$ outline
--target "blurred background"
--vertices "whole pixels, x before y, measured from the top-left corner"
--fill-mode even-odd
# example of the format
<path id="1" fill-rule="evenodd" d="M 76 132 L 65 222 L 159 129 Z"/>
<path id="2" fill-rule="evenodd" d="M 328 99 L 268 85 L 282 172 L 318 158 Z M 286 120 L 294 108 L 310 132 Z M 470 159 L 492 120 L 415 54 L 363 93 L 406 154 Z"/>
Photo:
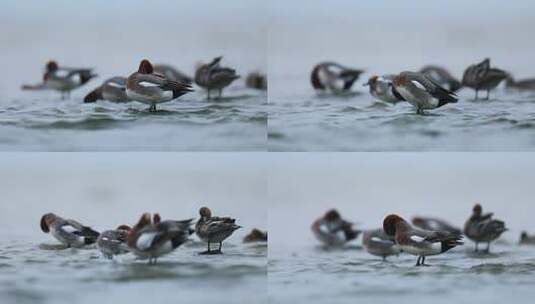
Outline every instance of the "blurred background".
<path id="1" fill-rule="evenodd" d="M 535 43 L 530 37 L 530 29 L 535 26 L 533 15 L 535 2 L 527 0 L 508 2 L 493 0 L 464 1 L 460 0 L 419 1 L 415 0 L 391 2 L 386 0 L 370 1 L 359 1 L 343 0 L 325 1 L 317 0 L 307 1 L 306 6 L 300 1 L 273 0 L 271 10 L 269 38 L 270 81 L 279 79 L 283 76 L 308 75 L 314 64 L 326 60 L 334 60 L 347 65 L 365 69 L 370 73 L 384 74 L 419 69 L 425 64 L 444 64 L 456 77 L 461 77 L 465 67 L 470 64 L 481 61 L 484 57 L 490 57 L 494 65 L 512 72 L 520 78 L 535 76 L 532 53 Z M 285 87 L 272 82 L 273 93 L 277 94 Z M 303 86 L 309 86 L 308 81 L 303 81 Z"/>
<path id="2" fill-rule="evenodd" d="M 4 153 L 0 159 L 0 176 L 4 182 L 0 186 L 0 191 L 3 195 L 0 207 L 0 232 L 5 239 L 20 237 L 33 240 L 54 241 L 51 237 L 42 233 L 38 225 L 43 213 L 52 212 L 64 217 L 76 219 L 99 230 L 114 228 L 120 224 L 135 224 L 143 212 L 160 212 L 163 219 L 177 219 L 198 218 L 198 209 L 202 206 L 209 206 L 215 215 L 236 217 L 238 223 L 244 227 L 235 233 L 231 242 L 241 243 L 241 237 L 254 227 L 267 229 L 266 177 L 263 166 L 256 156 L 244 154 L 209 153 L 131 153 L 127 154 L 111 153 L 40 153 L 18 154 Z"/>
<path id="3" fill-rule="evenodd" d="M 224 56 L 224 63 L 234 67 L 243 74 L 250 69 L 266 70 L 266 23 L 265 4 L 260 1 L 241 0 L 226 2 L 207 0 L 156 1 L 128 0 L 109 1 L 99 0 L 85 3 L 62 0 L 40 1 L 25 1 L 7 0 L 2 2 L 0 12 L 0 25 L 2 29 L 0 36 L 0 65 L 11 75 L 0 80 L 0 91 L 5 95 L 19 93 L 21 83 L 40 81 L 42 71 L 46 62 L 51 59 L 57 60 L 60 65 L 79 67 L 94 67 L 101 78 L 94 83 L 115 75 L 129 75 L 136 70 L 141 59 L 146 58 L 156 63 L 169 63 L 192 76 L 196 62 L 208 61 L 217 56 Z M 74 92 L 83 96 L 93 84 Z"/>
<path id="4" fill-rule="evenodd" d="M 504 220 L 509 230 L 502 237 L 515 244 L 519 239 L 521 229 L 535 233 L 535 224 L 532 219 L 535 209 L 532 201 L 535 194 L 532 184 L 535 174 L 535 164 L 530 153 L 334 153 L 305 153 L 276 157 L 269 172 L 269 189 L 270 201 L 269 218 L 272 234 L 270 250 L 277 250 L 283 243 L 285 248 L 298 248 L 303 245 L 317 243 L 310 229 L 312 222 L 331 208 L 337 208 L 344 217 L 357 223 L 357 228 L 370 229 L 382 227 L 382 221 L 387 214 L 396 213 L 408 220 L 417 215 L 442 218 L 461 228 L 471 214 L 473 205 L 477 202 L 482 204 L 484 212 L 494 212 L 496 218 Z M 472 243 L 468 240 L 466 248 L 471 248 Z"/>

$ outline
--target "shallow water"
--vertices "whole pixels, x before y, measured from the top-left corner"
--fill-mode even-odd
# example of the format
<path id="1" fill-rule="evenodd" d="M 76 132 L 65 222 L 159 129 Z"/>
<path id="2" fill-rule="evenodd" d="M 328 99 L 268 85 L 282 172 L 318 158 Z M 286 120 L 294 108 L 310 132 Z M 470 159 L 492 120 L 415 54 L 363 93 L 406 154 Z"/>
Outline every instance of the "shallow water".
<path id="1" fill-rule="evenodd" d="M 131 254 L 123 255 L 111 261 L 102 257 L 97 249 L 50 249 L 55 241 L 44 243 L 34 242 L 21 238 L 12 241 L 4 235 L 0 248 L 0 297 L 3 303 L 87 303 L 111 303 L 121 299 L 132 299 L 162 303 L 171 303 L 187 299 L 194 302 L 233 303 L 254 297 L 261 303 L 267 303 L 266 284 L 266 266 L 267 245 L 246 245 L 231 241 L 223 245 L 224 254 L 207 256 L 197 254 L 205 249 L 205 244 L 197 241 L 183 245 L 169 255 L 160 258 L 156 265 L 148 265 L 146 261 L 136 260 Z"/>
<path id="2" fill-rule="evenodd" d="M 158 105 L 158 112 L 149 112 L 147 106 L 140 103 L 116 104 L 109 102 L 98 102 L 94 104 L 83 104 L 82 97 L 76 95 L 70 100 L 60 100 L 58 94 L 43 92 L 34 92 L 0 104 L 0 150 L 49 151 L 130 151 L 134 150 L 155 151 L 231 151 L 235 150 L 246 151 L 265 150 L 265 146 L 267 115 L 265 107 L 267 98 L 265 93 L 238 87 L 226 90 L 222 99 L 207 102 L 205 93 L 201 91 L 186 95 L 174 101 Z"/>
<path id="3" fill-rule="evenodd" d="M 274 303 L 288 303 L 293 299 L 298 298 L 307 303 L 352 303 L 356 300 L 377 303 L 428 303 L 432 297 L 433 303 L 459 303 L 490 302 L 495 303 L 510 300 L 514 294 L 515 301 L 527 301 L 535 295 L 533 288 L 535 281 L 535 247 L 521 247 L 514 245 L 506 245 L 492 246 L 490 254 L 476 254 L 472 252 L 472 244 L 456 249 L 437 257 L 427 257 L 426 262 L 431 267 L 414 267 L 416 257 L 405 254 L 389 257 L 386 262 L 369 254 L 361 247 L 359 239 L 355 246 L 337 250 L 326 250 L 312 243 L 290 250 L 279 250 L 278 246 L 269 249 L 269 259 L 270 300 Z"/>
<path id="4" fill-rule="evenodd" d="M 472 151 L 488 151 L 535 150 L 535 141 L 533 134 L 535 127 L 535 93 L 507 92 L 499 89 L 492 93 L 490 100 L 474 100 L 474 92 L 466 89 L 459 93 L 460 99 L 457 104 L 450 104 L 434 110 L 427 111 L 425 115 L 416 115 L 413 107 L 406 103 L 399 103 L 395 106 L 377 100 L 357 84 L 355 89 L 360 91 L 348 96 L 316 95 L 312 87 L 305 89 L 308 80 L 305 76 L 299 79 L 288 77 L 286 82 L 278 82 L 280 91 L 274 97 L 270 94 L 269 129 L 269 150 L 276 151 Z M 289 87 L 304 88 L 296 90 Z"/>

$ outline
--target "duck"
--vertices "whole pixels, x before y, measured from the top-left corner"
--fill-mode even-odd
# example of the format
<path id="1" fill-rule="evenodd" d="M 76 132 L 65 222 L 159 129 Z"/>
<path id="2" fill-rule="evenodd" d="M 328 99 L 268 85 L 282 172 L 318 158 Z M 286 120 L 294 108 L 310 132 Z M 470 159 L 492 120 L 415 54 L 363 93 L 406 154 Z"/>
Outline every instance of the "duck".
<path id="1" fill-rule="evenodd" d="M 450 103 L 456 103 L 458 100 L 457 96 L 452 92 L 440 86 L 427 76 L 421 73 L 405 71 L 395 77 L 392 82 L 395 88 L 404 99 L 416 108 L 418 114 L 424 114 L 424 110 L 435 109 Z"/>
<path id="2" fill-rule="evenodd" d="M 511 90 L 527 91 L 531 91 L 535 90 L 535 78 L 531 78 L 519 80 L 515 80 L 511 74 L 510 73 L 506 79 L 506 89 Z"/>
<path id="3" fill-rule="evenodd" d="M 335 94 L 343 94 L 349 92 L 354 83 L 358 80 L 359 76 L 365 71 L 358 69 L 350 68 L 334 62 L 322 62 L 315 65 L 311 73 L 310 79 L 313 88 L 319 92 L 329 92 Z"/>
<path id="4" fill-rule="evenodd" d="M 374 75 L 370 77 L 367 83 L 363 84 L 363 86 L 369 86 L 369 91 L 371 95 L 380 100 L 394 105 L 400 102 L 405 100 L 394 87 L 392 82 L 396 75 L 392 74 L 388 74 L 382 76 Z"/>
<path id="5" fill-rule="evenodd" d="M 263 242 L 267 242 L 268 240 L 268 236 L 267 231 L 262 231 L 258 229 L 254 228 L 255 229 L 252 229 L 250 233 L 246 235 L 243 239 L 243 243 L 248 243 Z"/>
<path id="6" fill-rule="evenodd" d="M 535 245 L 535 236 L 530 236 L 526 231 L 522 231 L 520 237 L 519 244 L 522 245 Z"/>
<path id="7" fill-rule="evenodd" d="M 436 218 L 428 217 L 423 217 L 417 216 L 413 217 L 411 221 L 413 225 L 419 228 L 426 230 L 435 231 L 447 231 L 453 234 L 462 234 L 461 229 L 450 224 L 444 220 Z"/>
<path id="8" fill-rule="evenodd" d="M 185 94 L 193 91 L 190 84 L 180 82 L 169 79 L 162 75 L 155 73 L 153 66 L 148 59 L 143 59 L 140 63 L 138 71 L 130 75 L 127 80 L 126 87 L 126 94 L 129 99 L 150 105 L 149 111 L 154 112 L 156 111 L 156 104 L 161 103 L 168 102 L 177 98 Z"/>
<path id="9" fill-rule="evenodd" d="M 415 266 L 430 266 L 425 263 L 425 257 L 444 253 L 457 246 L 463 245 L 462 236 L 457 234 L 453 234 L 447 231 L 431 231 L 414 228 L 406 221 L 398 215 L 394 214 L 390 214 L 383 220 L 383 229 L 386 234 L 391 237 L 394 237 L 395 242 L 403 252 L 413 255 L 418 256 L 418 258 Z"/>
<path id="10" fill-rule="evenodd" d="M 98 248 L 101 252 L 105 258 L 112 259 L 114 256 L 124 254 L 129 252 L 129 249 L 126 243 L 128 234 L 131 229 L 128 225 L 121 225 L 114 230 L 107 230 L 102 232 L 97 239 L 96 243 Z"/>
<path id="11" fill-rule="evenodd" d="M 140 218 L 136 225 L 129 231 L 127 238 L 127 243 L 129 250 L 133 253 L 140 259 L 148 259 L 150 264 L 156 263 L 158 258 L 173 251 L 189 239 L 191 223 L 193 219 L 181 220 L 180 221 L 172 220 L 159 221 L 155 223 L 151 222 L 151 218 L 150 213 L 144 213 Z"/>
<path id="12" fill-rule="evenodd" d="M 503 221 L 491 218 L 495 215 L 492 213 L 483 214 L 482 206 L 479 204 L 475 204 L 473 208 L 472 214 L 465 224 L 464 229 L 464 234 L 471 240 L 475 242 L 475 252 L 479 251 L 478 246 L 480 242 L 487 242 L 487 247 L 484 252 L 488 253 L 490 250 L 490 243 L 500 237 L 507 229 Z"/>
<path id="13" fill-rule="evenodd" d="M 207 207 L 201 207 L 199 211 L 200 218 L 196 224 L 195 229 L 196 234 L 202 241 L 207 242 L 208 250 L 200 254 L 222 254 L 222 242 L 233 234 L 238 229 L 242 227 L 235 224 L 236 219 L 228 217 L 213 217 L 211 210 Z M 210 246 L 211 243 L 219 243 L 219 247 L 218 250 L 212 250 Z"/>
<path id="14" fill-rule="evenodd" d="M 490 58 L 486 58 L 481 62 L 470 65 L 465 71 L 463 75 L 462 84 L 464 86 L 471 88 L 475 90 L 475 99 L 478 100 L 478 94 L 479 90 L 486 90 L 487 94 L 486 98 L 488 101 L 490 94 L 490 90 L 495 88 L 504 80 L 508 77 L 508 73 L 500 69 L 490 67 Z"/>
<path id="15" fill-rule="evenodd" d="M 452 92 L 455 92 L 462 88 L 462 84 L 457 78 L 453 77 L 450 73 L 446 68 L 434 65 L 428 65 L 421 68 L 419 72 L 424 74 L 443 87 Z"/>
<path id="16" fill-rule="evenodd" d="M 362 238 L 362 245 L 366 248 L 367 252 L 373 255 L 382 257 L 383 261 L 386 261 L 387 256 L 398 255 L 402 252 L 399 247 L 395 242 L 393 237 L 386 234 L 382 228 L 379 228 L 371 230 L 364 230 Z"/>
<path id="17" fill-rule="evenodd" d="M 260 72 L 255 71 L 250 73 L 246 76 L 245 83 L 247 88 L 255 89 L 260 90 L 267 90 L 267 79 L 266 75 Z"/>
<path id="18" fill-rule="evenodd" d="M 331 247 L 339 247 L 344 245 L 350 241 L 356 239 L 361 232 L 361 231 L 352 228 L 354 224 L 342 218 L 339 212 L 335 209 L 329 209 L 324 215 L 313 222 L 311 229 L 316 238 L 325 245 Z"/>
<path id="19" fill-rule="evenodd" d="M 158 74 L 162 75 L 168 79 L 182 83 L 191 84 L 192 84 L 192 78 L 184 73 L 180 71 L 171 65 L 167 64 L 155 64 L 154 67 L 154 72 Z"/>
<path id="20" fill-rule="evenodd" d="M 54 90 L 60 91 L 62 100 L 70 96 L 71 91 L 84 85 L 99 75 L 92 73 L 92 69 L 86 68 L 74 68 L 60 67 L 56 61 L 52 60 L 46 64 L 44 76 L 43 77 L 43 87 Z"/>
<path id="21" fill-rule="evenodd" d="M 70 219 L 65 219 L 53 213 L 47 213 L 42 216 L 40 223 L 41 230 L 46 233 L 51 233 L 52 236 L 68 248 L 81 248 L 95 243 L 100 233 L 87 226 L 85 226 L 74 220 Z"/>
<path id="22" fill-rule="evenodd" d="M 220 63 L 223 57 L 220 56 L 213 59 L 210 63 L 206 64 L 200 64 L 196 71 L 194 79 L 196 84 L 201 87 L 207 90 L 207 99 L 210 100 L 211 98 L 211 90 L 218 90 L 218 98 L 222 98 L 222 90 L 233 82 L 240 77 L 233 68 L 225 67 L 221 67 Z"/>
<path id="23" fill-rule="evenodd" d="M 86 95 L 84 99 L 84 103 L 93 103 L 99 100 L 105 100 L 116 103 L 123 103 L 131 101 L 126 92 L 126 86 L 127 78 L 120 76 L 115 76 L 104 81 L 101 86 L 98 87 Z"/>

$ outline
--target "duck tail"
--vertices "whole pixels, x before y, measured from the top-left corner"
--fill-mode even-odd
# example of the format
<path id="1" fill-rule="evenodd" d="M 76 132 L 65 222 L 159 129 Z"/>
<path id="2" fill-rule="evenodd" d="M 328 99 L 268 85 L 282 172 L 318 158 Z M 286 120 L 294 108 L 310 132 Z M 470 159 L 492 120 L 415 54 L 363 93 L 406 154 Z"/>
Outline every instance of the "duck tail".
<path id="1" fill-rule="evenodd" d="M 445 239 L 446 240 L 441 241 L 441 247 L 442 247 L 441 251 L 444 252 L 449 250 L 457 246 L 463 245 L 464 243 L 462 240 L 463 237 L 460 235 L 452 235 Z"/>
<path id="2" fill-rule="evenodd" d="M 102 91 L 100 86 L 85 96 L 84 101 L 84 103 L 93 103 L 97 101 L 98 100 L 103 100 Z"/>
<path id="3" fill-rule="evenodd" d="M 362 70 L 361 70 L 348 69 L 341 72 L 340 75 L 344 80 L 344 90 L 349 90 L 355 82 L 363 72 Z"/>

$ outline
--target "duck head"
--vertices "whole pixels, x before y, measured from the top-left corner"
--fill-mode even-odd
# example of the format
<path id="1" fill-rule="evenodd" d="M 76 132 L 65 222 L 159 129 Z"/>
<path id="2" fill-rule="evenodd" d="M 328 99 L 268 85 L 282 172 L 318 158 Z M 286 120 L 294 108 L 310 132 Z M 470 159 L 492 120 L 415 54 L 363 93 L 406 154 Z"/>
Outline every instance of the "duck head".
<path id="1" fill-rule="evenodd" d="M 341 217 L 339 213 L 336 209 L 332 209 L 328 211 L 327 211 L 324 216 L 325 220 L 330 221 L 336 221 L 341 219 Z"/>
<path id="2" fill-rule="evenodd" d="M 155 213 L 153 216 L 153 223 L 156 224 L 161 222 L 161 215 L 160 217 L 159 213 Z"/>
<path id="3" fill-rule="evenodd" d="M 152 64 L 146 59 L 145 59 L 141 61 L 138 70 L 138 72 L 142 74 L 152 74 L 154 70 Z"/>
<path id="4" fill-rule="evenodd" d="M 44 215 L 43 215 L 40 222 L 40 226 L 43 232 L 48 233 L 50 230 L 50 226 L 55 220 L 56 222 L 57 216 L 53 213 L 48 213 Z"/>
<path id="5" fill-rule="evenodd" d="M 118 230 L 120 230 L 129 231 L 133 229 L 129 226 L 124 224 L 119 226 L 115 229 Z"/>
<path id="6" fill-rule="evenodd" d="M 404 219 L 397 215 L 393 214 L 391 214 L 386 217 L 383 222 L 383 229 L 386 234 L 391 237 L 395 236 L 397 230 L 408 225 L 407 223 Z"/>
<path id="7" fill-rule="evenodd" d="M 52 61 L 49 61 L 46 65 L 46 71 L 48 72 L 52 72 L 57 71 L 59 67 L 56 61 L 50 60 Z"/>
<path id="8" fill-rule="evenodd" d="M 473 214 L 479 216 L 482 214 L 482 206 L 480 204 L 476 204 L 475 206 L 474 204 L 473 210 Z"/>
<path id="9" fill-rule="evenodd" d="M 206 219 L 212 218 L 211 217 L 211 210 L 207 207 L 202 207 L 201 209 L 200 207 L 199 213 L 201 217 L 201 218 Z"/>
<path id="10" fill-rule="evenodd" d="M 363 86 L 372 86 L 372 87 L 376 84 L 378 77 L 377 75 L 374 75 L 370 77 L 367 83 L 364 83 Z"/>

